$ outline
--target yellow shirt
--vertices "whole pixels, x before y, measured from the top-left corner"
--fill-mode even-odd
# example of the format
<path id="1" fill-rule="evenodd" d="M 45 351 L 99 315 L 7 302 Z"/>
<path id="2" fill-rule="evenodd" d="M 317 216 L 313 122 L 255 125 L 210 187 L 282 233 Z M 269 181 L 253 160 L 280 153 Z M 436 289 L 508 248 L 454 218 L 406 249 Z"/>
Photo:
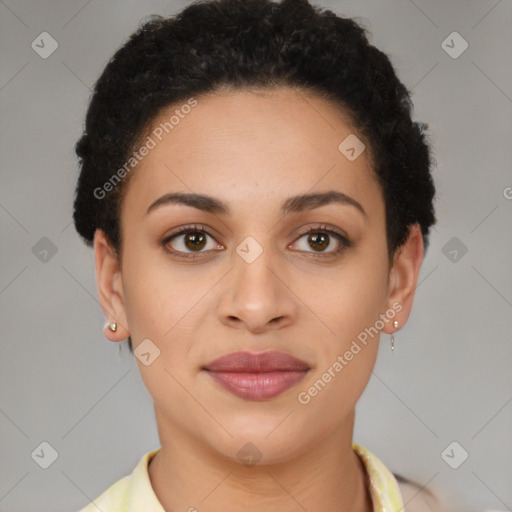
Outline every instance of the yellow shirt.
<path id="1" fill-rule="evenodd" d="M 158 500 L 152 488 L 148 472 L 148 465 L 151 458 L 161 449 L 159 448 L 142 456 L 139 462 L 131 474 L 120 479 L 79 512 L 123 512 L 166 512 Z M 353 450 L 359 455 L 367 471 L 374 512 L 404 512 L 402 497 L 395 477 L 374 454 L 356 443 L 352 443 Z"/>

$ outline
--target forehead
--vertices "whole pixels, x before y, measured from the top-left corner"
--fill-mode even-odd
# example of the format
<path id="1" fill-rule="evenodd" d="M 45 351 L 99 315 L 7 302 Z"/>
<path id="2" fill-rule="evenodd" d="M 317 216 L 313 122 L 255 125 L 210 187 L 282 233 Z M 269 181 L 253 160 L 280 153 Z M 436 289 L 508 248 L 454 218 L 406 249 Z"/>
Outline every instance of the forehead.
<path id="1" fill-rule="evenodd" d="M 369 150 L 365 150 L 352 162 L 339 148 L 344 141 L 362 141 L 346 114 L 331 102 L 303 90 L 283 87 L 274 89 L 223 90 L 184 101 L 163 109 L 155 119 L 141 143 L 153 146 L 137 165 L 124 201 L 136 202 L 135 207 L 146 207 L 162 194 L 176 190 L 223 196 L 228 203 L 238 197 L 253 198 L 255 202 L 270 201 L 274 197 L 336 188 L 368 202 L 372 195 L 381 194 L 371 167 Z"/>

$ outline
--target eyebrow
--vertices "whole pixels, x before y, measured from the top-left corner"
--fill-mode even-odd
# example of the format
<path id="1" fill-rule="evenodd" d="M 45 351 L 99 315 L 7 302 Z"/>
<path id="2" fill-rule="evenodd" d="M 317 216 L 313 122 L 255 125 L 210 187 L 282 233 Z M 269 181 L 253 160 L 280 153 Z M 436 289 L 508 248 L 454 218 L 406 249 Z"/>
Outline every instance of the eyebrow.
<path id="1" fill-rule="evenodd" d="M 320 193 L 310 193 L 293 196 L 285 200 L 281 207 L 281 214 L 284 215 L 291 213 L 300 212 L 306 210 L 312 210 L 332 203 L 356 207 L 355 208 L 367 218 L 367 214 L 361 204 L 351 197 L 334 189 L 329 191 Z M 230 215 L 231 211 L 229 205 L 217 198 L 207 195 L 192 193 L 177 192 L 165 194 L 155 201 L 148 207 L 146 215 L 160 207 L 171 204 L 180 204 L 192 207 L 205 212 L 221 215 Z"/>

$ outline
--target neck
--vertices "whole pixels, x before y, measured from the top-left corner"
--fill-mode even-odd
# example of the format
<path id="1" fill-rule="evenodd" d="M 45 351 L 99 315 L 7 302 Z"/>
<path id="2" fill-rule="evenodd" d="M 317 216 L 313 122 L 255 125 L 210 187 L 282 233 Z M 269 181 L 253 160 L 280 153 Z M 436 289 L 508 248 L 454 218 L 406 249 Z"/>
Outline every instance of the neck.
<path id="1" fill-rule="evenodd" d="M 149 464 L 149 476 L 155 494 L 166 511 L 195 509 L 207 512 L 217 512 L 242 509 L 246 512 L 275 511 L 283 512 L 303 509 L 309 512 L 372 512 L 373 508 L 368 486 L 366 471 L 362 462 L 352 448 L 354 412 L 341 430 L 336 430 L 306 452 L 281 463 L 247 466 L 223 456 L 169 423 L 155 410 L 162 447 Z"/>

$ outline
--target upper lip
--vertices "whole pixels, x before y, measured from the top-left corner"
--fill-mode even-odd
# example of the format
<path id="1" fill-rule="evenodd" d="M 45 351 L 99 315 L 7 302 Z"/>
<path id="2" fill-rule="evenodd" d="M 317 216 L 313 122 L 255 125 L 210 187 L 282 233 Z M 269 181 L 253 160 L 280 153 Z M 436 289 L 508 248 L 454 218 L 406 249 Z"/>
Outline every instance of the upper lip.
<path id="1" fill-rule="evenodd" d="M 224 355 L 214 360 L 203 368 L 209 371 L 218 372 L 229 372 L 250 373 L 280 371 L 303 371 L 311 369 L 306 362 L 282 352 L 274 350 L 269 351 L 255 353 L 244 351 L 235 352 Z"/>

